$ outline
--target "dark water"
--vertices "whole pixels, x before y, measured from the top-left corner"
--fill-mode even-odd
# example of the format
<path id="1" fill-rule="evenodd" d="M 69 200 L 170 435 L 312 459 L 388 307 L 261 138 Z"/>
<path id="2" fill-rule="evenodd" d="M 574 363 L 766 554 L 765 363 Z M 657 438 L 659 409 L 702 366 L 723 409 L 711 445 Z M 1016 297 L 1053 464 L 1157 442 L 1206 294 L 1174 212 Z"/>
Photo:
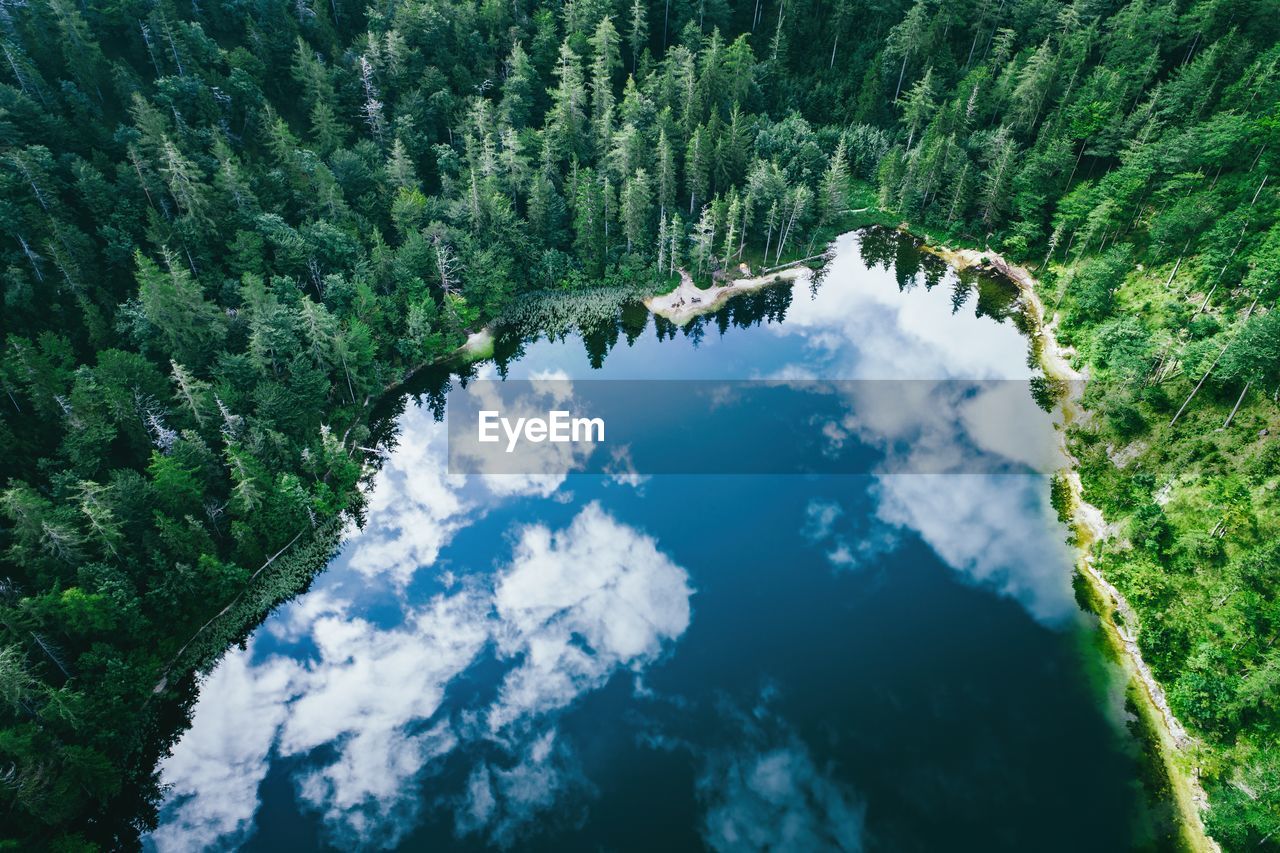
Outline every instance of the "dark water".
<path id="1" fill-rule="evenodd" d="M 1086 621 L 1073 600 L 1065 529 L 1051 516 L 1044 477 L 963 473 L 775 476 L 642 475 L 452 476 L 445 474 L 445 426 L 412 400 L 399 420 L 395 447 L 376 480 L 367 522 L 308 593 L 274 615 L 206 680 L 192 727 L 162 768 L 171 792 L 148 845 L 163 850 L 447 849 L 1127 850 L 1152 841 L 1135 753 L 1104 666 L 1090 651 Z M 890 232 L 844 236 L 821 282 L 764 290 L 683 331 L 632 310 L 607 332 L 500 345 L 507 376 L 630 379 L 1025 379 L 1032 375 L 1011 289 L 999 283 L 961 278 Z M 833 424 L 832 440 L 893 436 L 890 407 Z M 684 412 L 663 428 L 698 439 L 699 422 Z M 977 404 L 1013 406 L 1027 418 L 1025 397 Z"/>

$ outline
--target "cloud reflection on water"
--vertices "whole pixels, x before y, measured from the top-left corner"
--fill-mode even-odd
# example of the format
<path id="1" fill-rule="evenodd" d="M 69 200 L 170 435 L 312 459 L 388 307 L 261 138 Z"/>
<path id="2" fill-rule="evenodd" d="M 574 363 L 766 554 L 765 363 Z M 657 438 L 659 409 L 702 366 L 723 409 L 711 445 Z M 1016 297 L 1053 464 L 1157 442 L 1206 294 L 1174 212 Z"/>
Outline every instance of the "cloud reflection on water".
<path id="1" fill-rule="evenodd" d="M 864 268 L 860 252 L 863 238 L 853 233 L 838 237 L 834 255 L 821 285 L 815 292 L 795 295 L 784 323 L 763 326 L 767 334 L 804 341 L 805 359 L 774 368 L 807 376 L 816 373 L 826 379 L 1026 379 L 1034 372 L 1026 365 L 1027 341 L 1012 327 L 995 318 L 957 309 L 941 288 L 931 291 L 921 288 L 899 291 L 891 274 Z M 940 284 L 953 287 L 957 275 L 948 269 Z"/>
<path id="2" fill-rule="evenodd" d="M 665 642 L 680 637 L 690 622 L 688 574 L 657 550 L 655 541 L 612 519 L 594 502 L 580 512 L 568 529 L 555 534 L 541 524 L 523 528 L 510 568 L 501 574 L 494 593 L 494 607 L 497 617 L 495 638 L 500 656 L 521 661 L 502 681 L 499 699 L 488 712 L 487 723 L 495 734 L 516 721 L 563 707 L 583 692 L 599 688 L 620 667 L 638 668 L 658 657 Z"/>
<path id="3" fill-rule="evenodd" d="M 756 851 L 821 850 L 854 853 L 863 849 L 865 804 L 848 786 L 837 780 L 829 768 L 820 767 L 796 733 L 767 706 L 767 695 L 750 715 L 727 708 L 731 727 L 741 729 L 736 746 L 703 754 L 703 769 L 696 782 L 697 795 L 703 806 L 702 838 L 708 847 L 721 853 Z"/>
<path id="4" fill-rule="evenodd" d="M 402 623 L 390 629 L 373 624 L 330 591 L 290 606 L 275 636 L 309 642 L 315 650 L 309 660 L 273 654 L 255 661 L 257 638 L 247 650 L 233 650 L 206 682 L 191 730 L 161 769 L 173 789 L 152 842 L 161 851 L 235 846 L 247 836 L 258 804 L 257 789 L 266 776 L 271 755 L 304 759 L 294 781 L 300 801 L 322 816 L 333 843 L 349 847 L 392 847 L 417 821 L 424 801 L 417 781 L 437 758 L 484 743 L 516 762 L 500 768 L 478 760 L 457 807 L 459 833 L 482 833 L 492 844 L 509 844 L 518 828 L 554 802 L 558 791 L 573 788 L 569 748 L 556 744 L 555 715 L 623 669 L 640 673 L 689 627 L 691 590 L 687 573 L 659 551 L 653 539 L 619 522 L 594 503 L 586 505 L 563 531 L 532 524 L 521 528 L 511 561 L 492 576 L 465 580 L 460 590 L 435 595 L 425 605 L 404 608 Z M 452 682 L 482 659 L 487 649 L 509 667 L 495 699 L 481 710 L 449 709 L 445 694 Z M 393 471 L 386 488 L 409 503 L 431 492 L 403 489 Z M 425 523 L 410 505 L 398 514 Z M 466 516 L 444 521 L 459 529 Z M 426 538 L 441 541 L 437 530 Z"/>
<path id="5" fill-rule="evenodd" d="M 503 768 L 484 761 L 476 765 L 468 778 L 465 792 L 459 799 L 454 813 L 455 833 L 460 837 L 480 834 L 490 845 L 505 849 L 514 845 L 534 820 L 554 810 L 559 823 L 580 816 L 564 804 L 574 793 L 589 794 L 592 788 L 579 769 L 571 749 L 559 736 L 557 729 L 550 728 L 525 743 L 514 766 Z"/>
<path id="6" fill-rule="evenodd" d="M 953 382 L 948 380 L 1025 380 L 1036 373 L 1027 364 L 1028 341 L 1010 325 L 978 311 L 958 311 L 964 301 L 942 298 L 943 290 L 893 285 L 893 271 L 863 270 L 864 237 L 850 233 L 840 237 L 823 285 L 807 298 L 796 297 L 784 323 L 764 327 L 774 336 L 803 338 L 805 361 L 778 366 L 771 375 L 785 376 L 813 371 L 816 362 L 826 378 L 938 381 L 835 383 L 850 398 L 847 418 L 820 426 L 830 441 L 837 444 L 853 436 L 886 452 L 877 478 L 878 520 L 917 533 L 960 577 L 1013 598 L 1044 623 L 1057 624 L 1078 613 L 1069 582 L 1073 557 L 1065 541 L 1067 532 L 1051 513 L 1045 477 L 962 473 L 974 452 L 998 455 L 1042 473 L 1061 467 L 1053 417 L 1039 410 L 1023 382 Z M 883 533 L 875 527 L 864 537 L 833 549 L 834 559 L 858 561 L 859 550 L 876 550 Z M 948 269 L 934 287 L 961 288 L 954 271 Z"/>
<path id="7" fill-rule="evenodd" d="M 909 407 L 916 417 L 907 421 L 896 415 L 903 410 L 880 398 L 878 383 L 868 395 L 866 383 L 849 384 L 855 416 L 843 425 L 863 441 L 885 451 L 876 479 L 876 518 L 887 524 L 914 531 L 962 578 L 995 590 L 1021 603 L 1034 618 L 1051 625 L 1063 622 L 1078 613 L 1070 583 L 1073 555 L 1066 543 L 1066 531 L 1049 506 L 1047 472 L 1062 464 L 1052 417 L 1037 408 L 1024 383 L 925 383 L 892 383 L 916 390 L 933 388 L 927 402 L 918 401 Z M 1010 473 L 975 473 L 968 461 L 975 453 L 1008 460 Z M 1041 473 L 1016 473 L 1030 469 Z"/>

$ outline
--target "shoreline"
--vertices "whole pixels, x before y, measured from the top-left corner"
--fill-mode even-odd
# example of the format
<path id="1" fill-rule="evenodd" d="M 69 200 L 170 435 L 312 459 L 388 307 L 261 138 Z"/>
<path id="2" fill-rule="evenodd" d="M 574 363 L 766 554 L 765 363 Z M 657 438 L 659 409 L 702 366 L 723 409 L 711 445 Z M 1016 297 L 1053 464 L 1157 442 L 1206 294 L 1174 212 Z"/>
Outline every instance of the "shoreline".
<path id="1" fill-rule="evenodd" d="M 1209 801 L 1194 766 L 1187 766 L 1197 742 L 1189 735 L 1168 704 L 1165 692 L 1143 657 L 1135 634 L 1126 626 L 1139 624 L 1135 612 L 1122 593 L 1095 567 L 1092 546 L 1112 535 L 1102 511 L 1085 500 L 1077 460 L 1068 449 L 1066 430 L 1071 423 L 1087 420 L 1090 415 L 1079 400 L 1086 376 L 1071 365 L 1069 356 L 1075 351 L 1058 343 L 1053 322 L 1046 322 L 1044 305 L 1035 290 L 1036 280 L 1027 269 L 1010 263 L 997 252 L 968 249 L 952 249 L 924 244 L 922 248 L 959 269 L 991 269 L 1014 283 L 1028 308 L 1032 323 L 1033 346 L 1039 340 L 1037 359 L 1048 378 L 1065 383 L 1068 390 L 1058 405 L 1063 417 L 1058 442 L 1071 501 L 1071 519 L 1076 535 L 1077 568 L 1100 607 L 1094 609 L 1105 635 L 1123 669 L 1128 686 L 1138 685 L 1141 699 L 1148 730 L 1155 741 L 1176 807 L 1184 843 L 1192 850 L 1220 853 L 1220 846 L 1207 833 L 1201 816 Z"/>
<path id="2" fill-rule="evenodd" d="M 465 365 L 492 357 L 494 352 L 495 334 L 491 325 L 485 325 L 478 330 L 468 334 L 465 341 L 453 349 L 430 360 L 417 364 L 401 378 L 385 386 L 374 402 L 374 408 L 388 396 L 400 393 L 416 376 L 426 369 L 450 363 L 458 359 Z"/>
<path id="3" fill-rule="evenodd" d="M 742 293 L 752 292 L 780 282 L 805 279 L 813 275 L 813 270 L 798 262 L 794 265 L 757 276 L 733 280 L 723 285 L 715 285 L 704 290 L 697 287 L 684 269 L 680 270 L 681 284 L 668 293 L 644 298 L 643 303 L 650 312 L 682 327 L 698 316 L 717 310 L 733 297 Z"/>

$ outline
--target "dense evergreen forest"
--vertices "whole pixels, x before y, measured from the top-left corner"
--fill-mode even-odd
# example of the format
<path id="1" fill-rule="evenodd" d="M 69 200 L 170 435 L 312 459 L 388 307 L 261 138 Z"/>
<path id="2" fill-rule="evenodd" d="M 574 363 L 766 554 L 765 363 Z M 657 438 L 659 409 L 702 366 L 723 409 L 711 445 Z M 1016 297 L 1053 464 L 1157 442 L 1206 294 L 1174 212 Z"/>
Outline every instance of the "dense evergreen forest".
<path id="1" fill-rule="evenodd" d="M 1093 419 L 1073 436 L 1089 496 L 1115 525 L 1098 562 L 1138 610 L 1140 643 L 1180 717 L 1200 741 L 1193 758 L 1211 798 L 1207 827 L 1231 851 L 1277 845 L 1280 830 L 1280 518 L 1277 513 L 1280 253 L 1280 4 L 1272 0 L 746 0 L 382 0 L 368 5 L 350 0 L 29 0 L 0 3 L 0 257 L 4 281 L 0 366 L 0 834 L 13 849 L 133 847 L 159 802 L 153 761 L 179 731 L 199 672 L 325 561 L 343 519 L 359 515 L 374 404 L 416 367 L 440 358 L 533 293 L 662 288 L 682 266 L 704 279 L 746 261 L 759 268 L 804 255 L 859 216 L 902 222 L 952 243 L 987 246 L 1036 268 L 1061 333 L 1090 369 Z"/>

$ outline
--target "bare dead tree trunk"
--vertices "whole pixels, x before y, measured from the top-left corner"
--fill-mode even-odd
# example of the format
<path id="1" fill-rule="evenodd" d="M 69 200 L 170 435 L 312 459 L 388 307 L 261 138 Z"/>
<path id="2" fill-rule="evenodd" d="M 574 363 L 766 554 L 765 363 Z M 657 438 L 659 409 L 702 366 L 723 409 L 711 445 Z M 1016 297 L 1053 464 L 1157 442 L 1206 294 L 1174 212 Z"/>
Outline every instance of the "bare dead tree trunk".
<path id="1" fill-rule="evenodd" d="M 965 65 L 966 70 L 971 65 L 973 54 L 976 48 L 976 43 L 979 37 L 979 28 L 975 27 L 974 35 Z"/>
<path id="2" fill-rule="evenodd" d="M 1268 146 L 1264 143 L 1260 148 L 1254 159 L 1251 164 L 1250 171 L 1255 168 L 1258 161 Z"/>
<path id="3" fill-rule="evenodd" d="M 893 100 L 895 104 L 899 97 L 903 78 L 905 74 L 905 68 L 907 61 L 907 54 L 904 53 L 899 76 Z"/>
<path id="4" fill-rule="evenodd" d="M 1198 392 L 1230 344 L 1229 341 L 1222 349 L 1215 358 L 1213 362 L 1170 422 L 1170 426 L 1173 426 L 1194 397 Z M 1250 307 L 1246 312 L 1243 320 L 1247 320 L 1259 299 L 1260 293 L 1253 301 Z"/>
<path id="5" fill-rule="evenodd" d="M 1185 246 L 1177 261 L 1173 270 L 1165 283 L 1165 289 L 1169 288 L 1174 279 L 1191 241 L 1189 237 Z"/>
<path id="6" fill-rule="evenodd" d="M 1266 183 L 1269 178 L 1269 175 L 1265 175 L 1263 179 L 1251 200 L 1250 206 L 1253 206 Z"/>
<path id="7" fill-rule="evenodd" d="M 1221 356 L 1226 350 L 1229 344 L 1224 346 L 1208 369 L 1196 385 L 1191 393 L 1182 405 L 1171 421 L 1169 426 L 1173 426 L 1191 401 L 1198 392 L 1220 359 Z"/>
<path id="8" fill-rule="evenodd" d="M 1229 427 L 1244 399 L 1251 385 L 1251 381 L 1245 383 L 1245 385 L 1237 401 L 1230 414 L 1224 423 L 1223 428 L 1224 430 Z"/>
<path id="9" fill-rule="evenodd" d="M 1220 273 L 1215 283 L 1196 312 L 1197 315 L 1205 310 L 1213 294 L 1220 283 L 1225 272 L 1238 249 L 1248 228 L 1248 222 L 1247 219 L 1239 237 Z"/>

